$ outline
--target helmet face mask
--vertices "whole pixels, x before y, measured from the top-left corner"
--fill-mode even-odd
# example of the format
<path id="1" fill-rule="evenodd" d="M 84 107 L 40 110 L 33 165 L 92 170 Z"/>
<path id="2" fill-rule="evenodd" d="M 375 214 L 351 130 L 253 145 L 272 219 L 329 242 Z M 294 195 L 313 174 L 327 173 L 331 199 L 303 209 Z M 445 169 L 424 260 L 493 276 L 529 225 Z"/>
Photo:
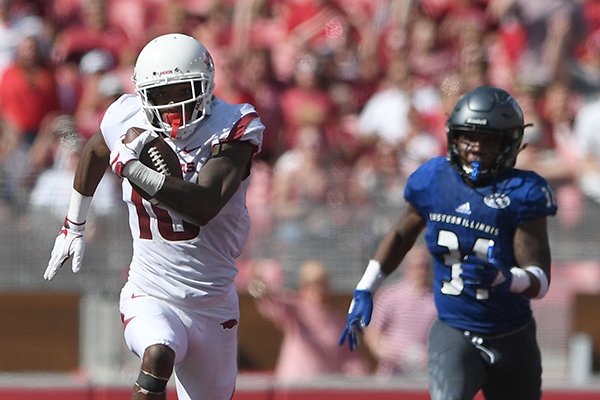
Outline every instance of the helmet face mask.
<path id="1" fill-rule="evenodd" d="M 481 182 L 496 175 L 502 170 L 510 167 L 504 161 L 511 157 L 506 153 L 510 146 L 507 145 L 510 141 L 508 134 L 490 132 L 468 131 L 455 131 L 453 137 L 454 143 L 451 145 L 453 157 L 460 171 L 466 177 L 473 182 Z"/>
<path id="2" fill-rule="evenodd" d="M 148 120 L 154 129 L 174 139 L 183 139 L 192 134 L 198 124 L 211 114 L 214 86 L 214 64 L 210 55 L 204 46 L 193 38 L 182 34 L 167 34 L 159 37 L 148 43 L 140 53 L 137 60 L 132 78 L 135 84 L 135 90 L 140 99 Z"/>
<path id="3" fill-rule="evenodd" d="M 502 172 L 513 167 L 521 147 L 524 129 L 523 114 L 517 102 L 504 90 L 497 88 L 484 86 L 467 93 L 458 101 L 446 125 L 446 130 L 448 142 L 448 158 L 464 178 L 476 185 L 485 183 Z"/>

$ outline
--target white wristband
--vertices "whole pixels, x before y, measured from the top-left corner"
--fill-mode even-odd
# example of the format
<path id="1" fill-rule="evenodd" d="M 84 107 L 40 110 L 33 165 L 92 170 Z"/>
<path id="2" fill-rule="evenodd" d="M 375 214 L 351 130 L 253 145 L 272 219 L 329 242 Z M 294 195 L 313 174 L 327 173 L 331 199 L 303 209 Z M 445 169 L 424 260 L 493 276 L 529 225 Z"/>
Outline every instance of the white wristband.
<path id="1" fill-rule="evenodd" d="M 153 196 L 161 189 L 164 183 L 166 176 L 146 166 L 138 160 L 130 162 L 123 168 L 123 175 L 140 188 L 150 195 Z"/>
<path id="2" fill-rule="evenodd" d="M 512 280 L 510 288 L 510 291 L 514 293 L 521 293 L 531 286 L 531 280 L 528 273 L 522 268 L 516 267 L 512 267 L 510 270 L 512 276 Z"/>
<path id="3" fill-rule="evenodd" d="M 535 297 L 535 299 L 540 299 L 544 297 L 548 291 L 549 285 L 548 277 L 542 268 L 538 266 L 532 265 L 533 266 L 528 266 L 523 269 L 532 274 L 538 279 L 539 283 L 539 289 L 538 293 Z"/>
<path id="4" fill-rule="evenodd" d="M 67 219 L 72 222 L 78 225 L 85 224 L 92 200 L 92 196 L 85 196 L 80 193 L 76 190 L 72 189 L 71 197 L 67 214 Z"/>
<path id="5" fill-rule="evenodd" d="M 539 282 L 539 289 L 538 294 L 533 298 L 540 299 L 544 297 L 548 291 L 549 285 L 548 279 L 546 273 L 538 266 L 533 265 L 523 268 L 515 267 L 511 268 L 512 279 L 510 291 L 516 293 L 521 293 L 531 286 L 531 278 L 529 274 L 531 274 L 535 276 Z"/>
<path id="6" fill-rule="evenodd" d="M 373 293 L 377 290 L 383 281 L 386 277 L 381 270 L 381 264 L 376 260 L 370 260 L 364 273 L 361 279 L 356 286 L 356 290 L 365 290 L 369 291 Z"/>

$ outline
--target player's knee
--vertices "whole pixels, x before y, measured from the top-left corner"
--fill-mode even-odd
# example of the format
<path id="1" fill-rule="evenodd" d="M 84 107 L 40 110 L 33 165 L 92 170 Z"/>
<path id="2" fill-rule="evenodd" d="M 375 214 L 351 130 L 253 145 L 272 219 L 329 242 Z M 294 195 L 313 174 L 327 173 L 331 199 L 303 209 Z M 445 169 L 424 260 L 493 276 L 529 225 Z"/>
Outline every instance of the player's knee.
<path id="1" fill-rule="evenodd" d="M 156 344 L 148 347 L 144 352 L 142 362 L 142 370 L 159 377 L 168 379 L 172 373 L 175 357 L 175 352 L 167 346 L 162 344 Z"/>
<path id="2" fill-rule="evenodd" d="M 159 344 L 150 346 L 145 350 L 142 361 L 142 367 L 136 382 L 136 387 L 138 392 L 146 395 L 151 394 L 161 394 L 165 392 L 167 384 L 173 369 L 175 355 L 174 351 L 165 345 Z"/>

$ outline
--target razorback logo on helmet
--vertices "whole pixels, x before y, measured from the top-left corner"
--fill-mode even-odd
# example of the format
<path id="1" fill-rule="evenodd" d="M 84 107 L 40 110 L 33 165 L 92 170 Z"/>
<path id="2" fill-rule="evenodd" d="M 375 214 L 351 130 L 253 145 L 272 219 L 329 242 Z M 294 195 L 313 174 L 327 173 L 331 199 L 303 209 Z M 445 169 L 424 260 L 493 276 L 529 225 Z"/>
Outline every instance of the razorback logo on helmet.
<path id="1" fill-rule="evenodd" d="M 235 327 L 238 323 L 239 322 L 235 319 L 230 319 L 230 320 L 220 323 L 221 326 L 223 330 L 229 330 Z"/>

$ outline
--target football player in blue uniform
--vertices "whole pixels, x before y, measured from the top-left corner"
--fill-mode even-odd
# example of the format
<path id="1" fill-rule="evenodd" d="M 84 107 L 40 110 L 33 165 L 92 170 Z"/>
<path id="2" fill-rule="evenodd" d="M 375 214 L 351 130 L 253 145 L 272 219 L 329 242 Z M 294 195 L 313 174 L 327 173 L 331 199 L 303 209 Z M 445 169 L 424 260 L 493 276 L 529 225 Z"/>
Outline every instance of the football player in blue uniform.
<path id="1" fill-rule="evenodd" d="M 530 299 L 541 299 L 547 293 L 550 281 L 551 254 L 548 240 L 547 217 L 555 214 L 557 209 L 552 192 L 545 179 L 533 172 L 513 168 L 521 148 L 525 125 L 521 108 L 510 94 L 499 88 L 484 86 L 465 93 L 456 104 L 447 122 L 448 157 L 437 157 L 423 164 L 408 179 L 405 190 L 407 209 L 397 225 L 383 239 L 354 292 L 345 328 L 340 339 L 340 346 L 347 340 L 351 349 L 357 346 L 363 330 L 370 322 L 373 294 L 385 277 L 396 269 L 424 229 L 426 245 L 434 261 L 434 298 L 437 310 L 437 318 L 430 331 L 428 344 L 429 372 L 429 391 L 433 400 L 448 400 L 471 399 L 482 389 L 486 399 L 502 399 L 537 400 L 541 398 L 541 357 L 536 337 L 536 327 L 530 304 Z"/>

